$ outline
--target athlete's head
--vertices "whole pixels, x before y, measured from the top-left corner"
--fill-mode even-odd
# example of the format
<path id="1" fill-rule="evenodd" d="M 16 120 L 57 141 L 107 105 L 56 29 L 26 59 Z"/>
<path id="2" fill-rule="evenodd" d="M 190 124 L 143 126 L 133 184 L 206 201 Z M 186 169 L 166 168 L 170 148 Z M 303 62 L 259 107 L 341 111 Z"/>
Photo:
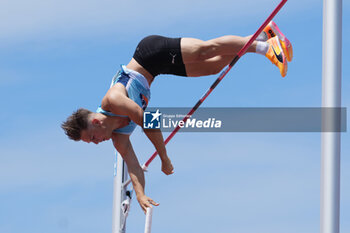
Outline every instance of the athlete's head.
<path id="1" fill-rule="evenodd" d="M 81 108 L 76 111 L 70 116 L 69 116 L 65 122 L 63 122 L 61 126 L 67 136 L 72 140 L 78 141 L 81 140 L 81 131 L 87 129 L 88 127 L 88 120 L 89 116 L 92 112 L 86 109 Z"/>
<path id="2" fill-rule="evenodd" d="M 81 108 L 76 111 L 63 122 L 61 126 L 64 131 L 69 138 L 76 141 L 80 141 L 81 140 L 88 143 L 93 142 L 97 144 L 103 141 L 108 140 L 112 137 L 112 133 L 114 129 L 123 127 L 127 125 L 129 121 L 128 118 L 115 117 L 111 118 L 99 113 L 94 113 L 86 109 Z"/>

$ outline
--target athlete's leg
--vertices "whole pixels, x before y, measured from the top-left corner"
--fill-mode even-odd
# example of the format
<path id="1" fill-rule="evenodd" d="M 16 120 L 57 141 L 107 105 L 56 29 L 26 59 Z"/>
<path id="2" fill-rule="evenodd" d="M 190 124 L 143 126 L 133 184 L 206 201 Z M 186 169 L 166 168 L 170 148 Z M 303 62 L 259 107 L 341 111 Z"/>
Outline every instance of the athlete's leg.
<path id="1" fill-rule="evenodd" d="M 181 38 L 181 51 L 184 64 L 202 62 L 208 59 L 213 57 L 220 56 L 231 55 L 232 57 L 237 54 L 242 47 L 246 44 L 250 37 L 243 37 L 235 36 L 229 35 L 231 36 L 225 36 L 206 41 L 201 40 L 193 38 Z M 247 52 L 256 52 L 256 41 L 248 48 Z"/>
<path id="2" fill-rule="evenodd" d="M 246 37 L 232 36 L 225 36 L 217 38 L 208 41 L 204 41 L 193 38 L 181 38 L 181 51 L 184 65 L 185 65 L 187 76 L 203 76 L 217 73 L 230 62 L 243 46 L 247 43 L 251 36 Z M 247 51 L 248 52 L 255 52 L 264 55 L 274 64 L 280 69 L 280 72 L 283 77 L 287 74 L 287 64 L 283 50 L 278 48 L 281 46 L 277 43 L 272 44 L 270 40 L 268 42 L 254 41 Z"/>
<path id="3" fill-rule="evenodd" d="M 190 77 L 197 77 L 202 76 L 211 75 L 219 73 L 222 69 L 232 61 L 233 57 L 232 55 L 224 55 L 222 56 L 217 56 L 206 60 L 201 62 L 193 63 L 189 63 L 185 64 L 187 76 Z"/>

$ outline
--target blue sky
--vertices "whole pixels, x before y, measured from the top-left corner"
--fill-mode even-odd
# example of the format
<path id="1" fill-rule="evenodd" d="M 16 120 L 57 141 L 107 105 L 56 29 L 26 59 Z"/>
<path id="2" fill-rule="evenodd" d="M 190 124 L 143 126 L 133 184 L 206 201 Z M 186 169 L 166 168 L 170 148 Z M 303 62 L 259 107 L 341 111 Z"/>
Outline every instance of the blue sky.
<path id="1" fill-rule="evenodd" d="M 0 97 L 2 106 L 0 139 L 0 232 L 11 233 L 63 232 L 70 233 L 111 232 L 113 163 L 114 151 L 111 142 L 105 142 L 99 146 L 69 141 L 60 128 L 61 122 L 79 106 L 93 110 L 98 106 L 120 64 L 128 63 L 139 40 L 150 33 L 178 37 L 195 37 L 205 40 L 227 34 L 246 35 L 254 33 L 278 2 L 265 0 L 235 1 L 180 0 L 175 2 L 161 0 L 140 1 L 82 0 L 41 1 L 6 0 L 0 2 Z M 159 159 L 155 160 L 146 176 L 146 193 L 162 204 L 154 210 L 153 232 L 206 232 L 319 233 L 320 171 L 320 133 L 178 133 L 167 148 L 175 168 L 175 174 L 167 177 L 161 173 Z M 244 55 L 202 106 L 209 107 L 317 107 L 321 105 L 322 20 L 322 1 L 289 0 L 274 20 L 293 43 L 294 57 L 286 78 L 282 79 L 277 69 L 263 56 L 252 54 Z M 153 84 L 150 107 L 192 107 L 218 76 L 188 78 L 160 75 Z M 350 185 L 349 134 L 342 133 L 341 232 L 350 232 Z M 350 5 L 348 1 L 343 2 L 343 62 L 342 105 L 347 108 L 350 102 L 349 59 L 350 48 L 347 39 L 350 35 L 349 19 Z M 138 129 L 132 136 L 133 146 L 142 164 L 154 152 L 153 146 Z M 143 232 L 144 216 L 135 199 L 128 220 L 128 232 Z"/>

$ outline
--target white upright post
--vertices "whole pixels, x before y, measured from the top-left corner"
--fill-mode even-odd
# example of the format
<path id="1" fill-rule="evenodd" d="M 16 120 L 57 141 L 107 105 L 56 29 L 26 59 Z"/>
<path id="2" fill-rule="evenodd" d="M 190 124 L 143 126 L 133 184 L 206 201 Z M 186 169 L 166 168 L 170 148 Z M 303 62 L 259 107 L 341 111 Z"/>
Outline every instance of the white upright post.
<path id="1" fill-rule="evenodd" d="M 114 164 L 114 177 L 113 200 L 113 204 L 112 227 L 112 233 L 125 233 L 125 217 L 122 210 L 122 202 L 127 199 L 126 194 L 126 189 L 127 188 L 123 187 L 123 183 L 128 179 L 127 168 L 127 167 L 120 154 L 116 152 L 116 154 Z"/>
<path id="2" fill-rule="evenodd" d="M 148 207 L 147 209 L 146 216 L 145 225 L 145 229 L 144 233 L 151 233 L 152 220 L 153 212 L 153 207 Z"/>
<path id="3" fill-rule="evenodd" d="M 342 0 L 324 0 L 323 5 L 323 57 L 322 61 L 323 65 L 322 76 L 322 107 L 333 108 L 341 108 L 341 76 L 342 54 Z M 340 132 L 322 132 L 321 135 L 321 216 L 321 233 L 339 233 L 340 195 Z M 323 126 L 332 126 L 334 130 L 340 130 L 340 111 L 336 112 L 323 111 Z"/>

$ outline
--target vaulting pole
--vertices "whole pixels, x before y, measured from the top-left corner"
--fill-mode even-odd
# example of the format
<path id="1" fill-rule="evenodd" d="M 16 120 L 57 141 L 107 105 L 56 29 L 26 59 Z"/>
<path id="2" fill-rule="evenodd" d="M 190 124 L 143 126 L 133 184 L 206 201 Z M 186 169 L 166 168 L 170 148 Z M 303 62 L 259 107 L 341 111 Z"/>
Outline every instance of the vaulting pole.
<path id="1" fill-rule="evenodd" d="M 322 61 L 323 65 L 322 76 L 322 106 L 329 108 L 341 108 L 341 83 L 342 49 L 342 0 L 324 0 L 323 5 L 323 57 Z M 321 139 L 321 215 L 320 217 L 321 225 L 320 229 L 321 233 L 339 233 L 340 197 L 340 144 L 341 136 L 340 132 L 322 132 Z M 323 111 L 323 128 L 330 125 L 335 129 L 340 129 L 340 119 L 341 115 L 340 110 L 331 112 Z"/>
<path id="2" fill-rule="evenodd" d="M 270 15 L 253 35 L 250 39 L 237 54 L 233 59 L 229 65 L 221 72 L 219 76 L 210 87 L 202 97 L 195 105 L 186 116 L 187 117 L 184 117 L 182 121 L 186 122 L 193 114 L 205 100 L 210 94 L 226 75 L 237 62 L 246 52 L 251 45 L 256 39 L 263 30 L 281 9 L 287 1 L 288 0 L 282 0 L 273 11 Z M 149 165 L 157 155 L 158 153 L 159 152 L 155 151 L 143 166 L 144 171 L 145 169 L 146 171 Z M 173 131 L 166 139 L 164 142 L 165 144 L 166 145 L 180 129 L 179 125 Z"/>

